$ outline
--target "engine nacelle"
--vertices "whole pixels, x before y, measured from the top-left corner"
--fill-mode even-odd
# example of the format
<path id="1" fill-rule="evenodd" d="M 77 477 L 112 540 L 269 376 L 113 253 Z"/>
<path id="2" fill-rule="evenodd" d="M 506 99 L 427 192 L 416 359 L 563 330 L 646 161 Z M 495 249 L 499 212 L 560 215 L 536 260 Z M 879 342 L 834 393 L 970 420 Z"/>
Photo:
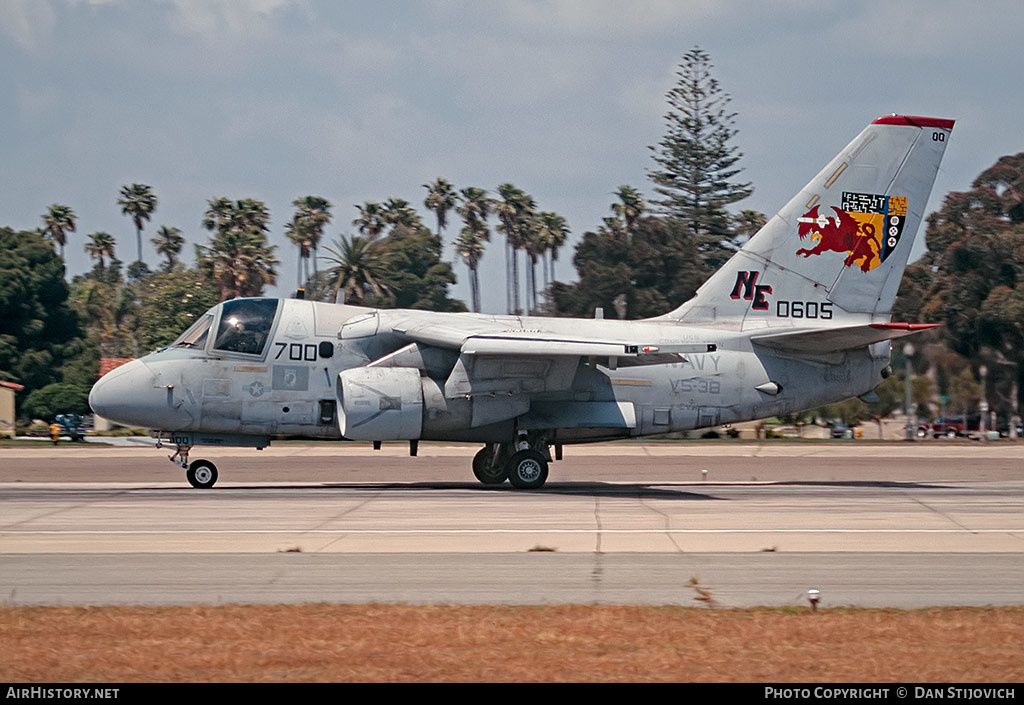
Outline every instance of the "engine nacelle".
<path id="1" fill-rule="evenodd" d="M 419 370 L 409 368 L 385 368 L 361 367 L 340 372 L 338 386 L 339 406 L 338 421 L 341 434 L 348 439 L 370 441 L 403 440 L 415 440 L 421 437 L 423 421 L 423 389 Z"/>

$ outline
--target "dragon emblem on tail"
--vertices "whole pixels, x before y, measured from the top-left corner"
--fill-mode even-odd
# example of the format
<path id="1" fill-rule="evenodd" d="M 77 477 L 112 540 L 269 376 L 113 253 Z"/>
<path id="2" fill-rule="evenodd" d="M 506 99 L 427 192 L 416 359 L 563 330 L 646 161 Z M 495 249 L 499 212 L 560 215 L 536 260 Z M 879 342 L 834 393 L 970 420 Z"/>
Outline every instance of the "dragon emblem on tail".
<path id="1" fill-rule="evenodd" d="M 817 244 L 811 249 L 799 249 L 796 254 L 806 257 L 831 251 L 847 254 L 844 264 L 847 268 L 858 262 L 862 272 L 869 271 L 879 264 L 878 257 L 881 248 L 877 238 L 875 225 L 871 222 L 858 220 L 849 213 L 833 206 L 836 217 L 819 216 L 819 206 L 815 206 L 798 219 L 798 233 L 801 240 L 810 237 Z"/>

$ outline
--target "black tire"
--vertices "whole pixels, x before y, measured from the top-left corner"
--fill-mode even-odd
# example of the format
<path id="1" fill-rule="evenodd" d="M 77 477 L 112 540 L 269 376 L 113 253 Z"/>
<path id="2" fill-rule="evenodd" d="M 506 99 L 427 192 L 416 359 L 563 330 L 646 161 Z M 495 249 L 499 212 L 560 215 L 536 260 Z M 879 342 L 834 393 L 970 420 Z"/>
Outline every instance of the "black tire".
<path id="1" fill-rule="evenodd" d="M 548 474 L 548 463 L 542 454 L 532 449 L 528 449 L 515 453 L 506 465 L 508 478 L 513 487 L 526 490 L 539 489 L 545 484 Z"/>
<path id="2" fill-rule="evenodd" d="M 202 489 L 208 489 L 214 486 L 218 478 L 218 474 L 216 466 L 211 462 L 207 460 L 195 460 L 189 467 L 186 472 L 186 477 L 190 485 L 195 488 Z"/>
<path id="3" fill-rule="evenodd" d="M 948 429 L 945 433 L 946 438 L 953 439 L 957 438 L 957 431 L 953 429 Z"/>
<path id="4" fill-rule="evenodd" d="M 489 485 L 499 485 L 505 482 L 508 476 L 508 468 L 500 463 L 496 466 L 491 463 L 491 457 L 486 448 L 479 451 L 474 457 L 472 465 L 474 475 L 482 484 Z"/>

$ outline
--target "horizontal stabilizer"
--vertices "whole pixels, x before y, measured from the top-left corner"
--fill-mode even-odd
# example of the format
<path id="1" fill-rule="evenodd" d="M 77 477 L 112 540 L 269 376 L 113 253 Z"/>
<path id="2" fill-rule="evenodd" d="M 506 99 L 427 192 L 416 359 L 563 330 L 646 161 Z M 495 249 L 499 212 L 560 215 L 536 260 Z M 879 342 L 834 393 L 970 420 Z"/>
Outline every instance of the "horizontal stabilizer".
<path id="1" fill-rule="evenodd" d="M 884 323 L 770 333 L 752 336 L 751 341 L 755 344 L 795 356 L 812 356 L 821 354 L 862 348 L 875 343 L 903 337 L 937 327 L 940 324 Z"/>

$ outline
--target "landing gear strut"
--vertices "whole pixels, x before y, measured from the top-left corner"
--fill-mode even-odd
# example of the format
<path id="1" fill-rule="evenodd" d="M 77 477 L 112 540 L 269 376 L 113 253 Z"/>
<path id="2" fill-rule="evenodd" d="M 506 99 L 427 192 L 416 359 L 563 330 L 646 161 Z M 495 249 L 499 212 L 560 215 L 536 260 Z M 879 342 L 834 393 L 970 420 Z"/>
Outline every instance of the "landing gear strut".
<path id="1" fill-rule="evenodd" d="M 485 485 L 501 485 L 507 478 L 515 489 L 539 489 L 544 485 L 548 476 L 549 457 L 546 452 L 547 444 L 542 438 L 531 441 L 522 436 L 516 443 L 489 444 L 476 454 L 473 460 L 473 472 L 477 479 Z"/>

